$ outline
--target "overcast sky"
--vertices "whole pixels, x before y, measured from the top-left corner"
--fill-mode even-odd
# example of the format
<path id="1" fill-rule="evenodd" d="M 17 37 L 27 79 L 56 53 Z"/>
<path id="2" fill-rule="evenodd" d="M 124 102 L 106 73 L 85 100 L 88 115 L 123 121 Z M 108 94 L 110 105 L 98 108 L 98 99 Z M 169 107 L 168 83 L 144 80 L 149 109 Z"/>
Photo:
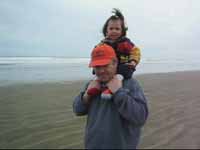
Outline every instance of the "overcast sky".
<path id="1" fill-rule="evenodd" d="M 200 8 L 200 0 L 97 0 L 16 0 L 0 0 L 0 56 L 52 56 L 75 57 L 89 57 L 91 50 L 103 37 L 101 30 L 103 25 L 108 17 L 111 15 L 112 8 L 119 8 L 124 15 L 129 29 L 128 32 L 128 37 L 137 45 L 142 49 L 142 54 L 145 56 L 152 56 L 161 54 L 166 55 L 180 55 L 184 53 L 187 53 L 196 55 L 200 47 Z"/>

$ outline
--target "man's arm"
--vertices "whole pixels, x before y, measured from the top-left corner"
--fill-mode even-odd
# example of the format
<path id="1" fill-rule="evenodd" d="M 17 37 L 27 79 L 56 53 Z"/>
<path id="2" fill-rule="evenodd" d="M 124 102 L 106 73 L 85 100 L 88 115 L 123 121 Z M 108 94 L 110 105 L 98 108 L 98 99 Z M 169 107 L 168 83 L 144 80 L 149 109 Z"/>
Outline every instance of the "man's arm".
<path id="1" fill-rule="evenodd" d="M 131 122 L 135 125 L 142 126 L 140 125 L 144 125 L 148 115 L 148 110 L 147 101 L 145 97 L 142 89 L 139 84 L 136 80 L 133 79 L 128 81 L 128 82 L 132 82 L 128 85 L 130 86 L 126 89 L 122 87 L 117 90 L 114 95 L 113 100 L 116 105 L 118 108 L 119 112 L 124 119 Z"/>
<path id="2" fill-rule="evenodd" d="M 77 116 L 86 115 L 88 111 L 88 105 L 85 101 L 86 97 L 86 91 L 87 85 L 86 88 L 82 91 L 80 92 L 78 96 L 75 97 L 73 104 L 73 110 L 74 112 Z"/>
<path id="3" fill-rule="evenodd" d="M 76 97 L 75 98 L 73 105 L 73 109 L 75 114 L 78 115 L 84 115 L 88 113 L 88 109 L 93 97 L 99 94 L 100 92 L 100 86 L 98 81 L 96 80 L 91 80 L 85 87 L 83 91 L 81 91 L 79 95 Z"/>

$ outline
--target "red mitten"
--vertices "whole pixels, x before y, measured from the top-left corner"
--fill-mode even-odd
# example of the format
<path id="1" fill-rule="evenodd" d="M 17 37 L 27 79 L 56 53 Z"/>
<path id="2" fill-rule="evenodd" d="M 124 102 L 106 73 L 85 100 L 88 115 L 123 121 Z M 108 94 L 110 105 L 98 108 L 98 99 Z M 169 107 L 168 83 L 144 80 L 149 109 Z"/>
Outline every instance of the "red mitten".
<path id="1" fill-rule="evenodd" d="M 91 88 L 87 90 L 87 94 L 90 96 L 94 96 L 100 94 L 102 92 L 97 88 Z"/>
<path id="2" fill-rule="evenodd" d="M 101 97 L 101 98 L 107 100 L 111 99 L 112 95 L 112 94 L 111 90 L 107 88 L 107 90 L 106 88 L 103 92 L 102 90 Z"/>

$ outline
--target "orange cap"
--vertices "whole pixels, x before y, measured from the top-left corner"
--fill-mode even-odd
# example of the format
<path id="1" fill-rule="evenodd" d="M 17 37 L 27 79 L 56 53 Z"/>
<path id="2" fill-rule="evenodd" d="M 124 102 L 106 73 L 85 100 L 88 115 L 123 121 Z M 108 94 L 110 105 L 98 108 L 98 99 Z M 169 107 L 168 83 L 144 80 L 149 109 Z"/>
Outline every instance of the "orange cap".
<path id="1" fill-rule="evenodd" d="M 106 44 L 101 44 L 97 46 L 93 49 L 93 50 L 91 54 L 91 60 L 89 66 L 90 67 L 101 66 L 109 64 L 110 62 L 113 58 L 117 58 L 114 50 L 112 47 Z"/>

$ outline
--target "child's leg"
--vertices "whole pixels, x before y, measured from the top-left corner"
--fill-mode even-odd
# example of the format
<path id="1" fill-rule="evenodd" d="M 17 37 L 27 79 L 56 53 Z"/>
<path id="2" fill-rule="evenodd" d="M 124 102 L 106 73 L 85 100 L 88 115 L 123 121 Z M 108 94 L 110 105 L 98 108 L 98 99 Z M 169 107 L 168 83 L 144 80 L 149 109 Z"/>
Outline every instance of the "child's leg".
<path id="1" fill-rule="evenodd" d="M 130 68 L 130 66 L 126 64 L 118 64 L 117 73 L 122 75 L 125 79 L 128 79 L 132 77 L 133 73 L 135 70 L 135 68 Z"/>

